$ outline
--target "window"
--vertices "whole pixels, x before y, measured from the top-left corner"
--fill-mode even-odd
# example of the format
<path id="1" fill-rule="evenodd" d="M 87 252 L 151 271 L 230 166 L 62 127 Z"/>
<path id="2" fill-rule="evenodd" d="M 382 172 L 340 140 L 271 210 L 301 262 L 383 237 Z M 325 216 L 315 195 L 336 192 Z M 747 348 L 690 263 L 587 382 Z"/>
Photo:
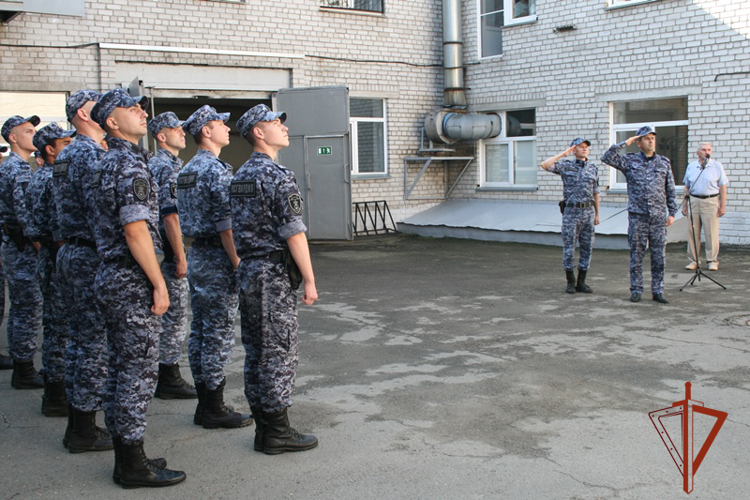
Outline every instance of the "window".
<path id="1" fill-rule="evenodd" d="M 653 126 L 657 134 L 656 153 L 669 158 L 676 183 L 681 183 L 688 163 L 688 129 L 687 98 L 675 98 L 611 103 L 613 122 L 610 134 L 611 143 L 619 143 L 634 135 L 638 128 L 645 125 Z M 626 183 L 624 175 L 614 168 L 610 168 L 610 187 L 616 189 L 626 189 Z M 639 148 L 635 142 L 625 150 L 628 152 L 638 152 Z"/>
<path id="2" fill-rule="evenodd" d="M 481 168 L 480 183 L 482 187 L 535 187 L 537 183 L 536 171 L 537 167 L 536 160 L 535 113 L 534 109 L 500 112 L 503 122 L 503 131 L 498 137 L 481 141 L 480 146 L 480 162 Z"/>
<path id="3" fill-rule="evenodd" d="M 635 5 L 644 3 L 648 3 L 656 1 L 656 0 L 608 0 L 608 6 L 612 8 L 622 7 L 626 7 L 631 5 Z"/>
<path id="4" fill-rule="evenodd" d="M 387 148 L 386 109 L 384 99 L 350 98 L 350 122 L 353 163 L 352 167 L 354 175 L 375 175 L 382 176 L 387 174 Z"/>
<path id="5" fill-rule="evenodd" d="M 535 0 L 478 0 L 480 6 L 479 10 L 480 14 L 479 18 L 481 39 L 481 57 L 489 57 L 502 54 L 502 30 L 504 26 L 536 21 Z"/>
<path id="6" fill-rule="evenodd" d="M 384 0 L 320 0 L 320 7 L 327 7 L 347 9 L 377 12 L 384 12 Z"/>

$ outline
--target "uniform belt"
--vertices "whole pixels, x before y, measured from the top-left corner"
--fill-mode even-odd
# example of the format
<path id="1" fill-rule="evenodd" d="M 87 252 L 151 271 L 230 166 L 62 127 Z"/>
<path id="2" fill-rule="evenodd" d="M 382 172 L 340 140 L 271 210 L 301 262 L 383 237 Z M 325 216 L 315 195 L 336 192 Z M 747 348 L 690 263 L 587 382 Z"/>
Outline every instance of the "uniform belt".
<path id="1" fill-rule="evenodd" d="M 72 237 L 67 240 L 67 242 L 77 246 L 82 246 L 91 248 L 96 249 L 96 245 L 93 241 L 86 239 L 78 237 Z"/>
<path id="2" fill-rule="evenodd" d="M 207 237 L 203 238 L 199 237 L 194 238 L 191 245 L 196 246 L 223 247 L 223 245 L 220 236 L 213 236 L 211 237 Z"/>
<path id="3" fill-rule="evenodd" d="M 276 250 L 278 251 L 273 251 L 265 255 L 255 256 L 240 257 L 242 261 L 257 260 L 266 260 L 276 264 L 285 262 L 285 258 L 284 251 L 280 250 Z"/>
<path id="4" fill-rule="evenodd" d="M 588 208 L 594 206 L 593 202 L 584 202 L 580 203 L 568 203 L 564 206 L 574 208 Z"/>
<path id="5" fill-rule="evenodd" d="M 691 197 L 702 199 L 706 199 L 716 197 L 718 196 L 718 193 L 710 195 L 698 195 L 690 194 Z"/>
<path id="6" fill-rule="evenodd" d="M 124 267 L 133 267 L 138 264 L 134 257 L 129 252 L 128 254 L 120 256 L 105 260 L 106 263 L 120 265 Z"/>

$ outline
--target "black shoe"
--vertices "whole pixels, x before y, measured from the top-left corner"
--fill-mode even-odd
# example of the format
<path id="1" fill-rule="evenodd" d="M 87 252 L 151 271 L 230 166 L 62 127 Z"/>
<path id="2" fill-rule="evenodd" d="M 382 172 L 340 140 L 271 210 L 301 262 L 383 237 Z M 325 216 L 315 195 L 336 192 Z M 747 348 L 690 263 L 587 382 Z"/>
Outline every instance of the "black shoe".
<path id="1" fill-rule="evenodd" d="M 66 399 L 65 389 L 63 381 L 55 382 L 50 382 L 45 378 L 45 390 L 42 399 L 42 414 L 47 417 L 68 417 L 68 407 Z"/>
<path id="2" fill-rule="evenodd" d="M 664 297 L 662 293 L 656 293 L 652 294 L 652 300 L 661 303 L 665 304 L 669 303 Z"/>
<path id="3" fill-rule="evenodd" d="M 200 383 L 196 382 L 195 387 L 197 395 L 198 401 L 195 412 L 193 421 L 195 425 L 202 425 L 203 421 L 203 413 L 205 405 L 206 393 L 206 387 L 204 383 Z"/>
<path id="4" fill-rule="evenodd" d="M 573 269 L 569 270 L 565 270 L 567 284 L 565 292 L 573 295 L 576 291 L 576 279 Z"/>
<path id="5" fill-rule="evenodd" d="M 26 390 L 44 388 L 44 381 L 34 367 L 32 359 L 31 361 L 21 362 L 13 361 L 13 372 L 11 378 L 11 386 L 18 390 Z"/>
<path id="6" fill-rule="evenodd" d="M 641 299 L 641 293 L 635 291 L 631 293 L 630 300 L 632 302 L 639 302 Z"/>
<path id="7" fill-rule="evenodd" d="M 252 425 L 254 419 L 250 415 L 238 413 L 224 404 L 223 393 L 226 382 L 224 378 L 216 390 L 210 390 L 206 389 L 206 400 L 202 415 L 202 426 L 206 429 L 229 428 L 238 428 Z"/>
<path id="8" fill-rule="evenodd" d="M 255 422 L 254 451 L 263 452 L 263 446 L 264 436 L 266 425 L 263 413 L 260 407 L 251 406 L 252 416 Z"/>
<path id="9" fill-rule="evenodd" d="M 67 448 L 70 453 L 81 453 L 91 451 L 105 451 L 114 449 L 111 437 L 105 429 L 96 426 L 95 421 L 96 412 L 84 412 L 73 408 L 74 415 L 73 420 L 73 428 L 67 440 Z"/>
<path id="10" fill-rule="evenodd" d="M 13 362 L 11 357 L 3 355 L 0 354 L 0 370 L 8 370 L 13 369 Z"/>
<path id="11" fill-rule="evenodd" d="M 194 399 L 198 397 L 196 389 L 185 380 L 181 376 L 179 364 L 168 365 L 159 363 L 159 370 L 158 379 L 155 393 L 155 397 L 166 400 L 171 399 Z"/>
<path id="12" fill-rule="evenodd" d="M 128 489 L 143 487 L 161 487 L 174 485 L 185 480 L 187 475 L 184 472 L 167 469 L 160 469 L 155 467 L 150 463 L 143 450 L 143 441 L 133 444 L 118 444 L 121 448 L 121 465 L 120 484 L 123 488 Z"/>
<path id="13" fill-rule="evenodd" d="M 122 464 L 122 442 L 121 438 L 113 438 L 112 439 L 115 455 L 115 464 L 113 472 L 113 481 L 117 484 L 121 484 Z M 153 467 L 160 470 L 165 469 L 167 465 L 167 461 L 163 458 L 149 459 L 147 457 L 148 464 Z"/>
<path id="14" fill-rule="evenodd" d="M 586 285 L 585 281 L 587 273 L 587 270 L 581 270 L 579 269 L 576 286 L 575 287 L 575 291 L 583 293 L 591 293 L 594 291 L 590 287 Z"/>
<path id="15" fill-rule="evenodd" d="M 318 441 L 316 437 L 312 435 L 303 435 L 290 426 L 287 414 L 287 409 L 274 413 L 263 412 L 263 418 L 265 426 L 263 444 L 263 453 L 270 455 L 274 455 L 289 452 L 305 451 L 314 448 L 318 445 Z"/>

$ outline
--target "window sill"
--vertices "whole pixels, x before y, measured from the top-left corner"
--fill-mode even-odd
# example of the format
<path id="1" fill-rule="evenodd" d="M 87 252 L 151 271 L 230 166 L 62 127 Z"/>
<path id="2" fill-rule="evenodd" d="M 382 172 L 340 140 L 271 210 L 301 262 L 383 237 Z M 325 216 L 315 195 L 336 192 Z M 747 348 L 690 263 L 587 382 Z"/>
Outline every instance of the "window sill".
<path id="1" fill-rule="evenodd" d="M 627 194 L 627 188 L 608 188 L 606 191 L 607 194 L 614 194 L 618 195 L 623 194 Z"/>
<path id="2" fill-rule="evenodd" d="M 638 0 L 635 1 L 613 5 L 610 5 L 605 8 L 605 10 L 615 10 L 634 6 L 649 3 L 653 3 L 659 0 Z"/>
<path id="3" fill-rule="evenodd" d="M 368 180 L 379 179 L 390 179 L 391 175 L 388 173 L 382 173 L 360 174 L 356 174 L 352 173 L 352 181 Z"/>
<path id="4" fill-rule="evenodd" d="M 538 186 L 534 185 L 519 185 L 515 186 L 510 185 L 506 186 L 481 186 L 476 188 L 475 192 L 529 192 L 538 191 Z"/>
<path id="5" fill-rule="evenodd" d="M 328 7 L 320 6 L 319 10 L 325 12 L 335 13 L 340 14 L 347 14 L 363 16 L 376 17 L 385 17 L 385 12 L 367 11 L 354 9 L 344 8 Z"/>
<path id="6" fill-rule="evenodd" d="M 510 22 L 503 26 L 503 29 L 518 26 L 531 24 L 536 23 L 538 19 L 536 15 L 529 15 L 531 16 L 526 16 L 515 21 Z M 647 1 L 656 1 L 654 0 L 644 0 Z"/>

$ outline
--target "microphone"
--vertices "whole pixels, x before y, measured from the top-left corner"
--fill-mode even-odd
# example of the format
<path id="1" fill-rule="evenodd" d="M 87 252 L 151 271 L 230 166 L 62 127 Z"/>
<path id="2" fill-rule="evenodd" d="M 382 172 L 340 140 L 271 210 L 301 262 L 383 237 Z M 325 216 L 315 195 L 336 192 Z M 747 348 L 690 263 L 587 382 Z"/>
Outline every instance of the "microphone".
<path id="1" fill-rule="evenodd" d="M 702 170 L 705 169 L 706 166 L 711 156 L 710 154 L 707 154 L 702 163 L 700 166 L 701 171 Z"/>

